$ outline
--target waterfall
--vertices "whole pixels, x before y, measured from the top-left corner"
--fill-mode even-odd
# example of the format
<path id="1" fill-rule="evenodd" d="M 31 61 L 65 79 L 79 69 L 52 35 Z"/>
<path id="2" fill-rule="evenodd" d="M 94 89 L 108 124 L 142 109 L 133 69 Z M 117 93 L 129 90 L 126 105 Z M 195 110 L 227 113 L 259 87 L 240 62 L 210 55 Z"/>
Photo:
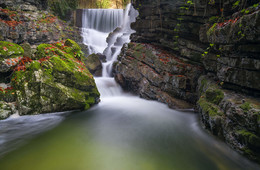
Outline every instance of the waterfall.
<path id="1" fill-rule="evenodd" d="M 107 33 L 111 32 L 117 27 L 123 24 L 123 14 L 124 10 L 122 9 L 84 9 L 83 12 L 82 27 L 84 28 L 93 29 L 97 31 Z"/>
<path id="2" fill-rule="evenodd" d="M 95 78 L 97 85 L 102 97 L 115 96 L 123 94 L 122 90 L 119 85 L 117 85 L 113 78 L 108 78 L 112 76 L 112 65 L 116 60 L 121 51 L 123 44 L 130 42 L 130 35 L 135 32 L 131 29 L 130 24 L 135 21 L 136 16 L 137 17 L 138 13 L 132 6 L 131 4 L 128 4 L 126 8 L 127 9 L 83 9 L 82 20 L 82 29 L 83 43 L 88 46 L 89 50 L 89 54 L 96 53 L 103 53 L 106 57 L 106 62 L 102 63 L 103 69 L 101 78 Z"/>
<path id="3" fill-rule="evenodd" d="M 107 46 L 106 38 L 108 37 L 109 33 L 113 31 L 118 26 L 122 25 L 123 21 L 123 16 L 124 10 L 122 9 L 84 9 L 82 13 L 82 31 L 83 43 L 88 46 L 89 50 L 89 54 L 96 53 L 103 53 L 104 50 Z"/>
<path id="4" fill-rule="evenodd" d="M 124 43 L 130 43 L 130 36 L 134 31 L 130 28 L 130 24 L 135 21 L 135 19 L 138 14 L 138 12 L 133 8 L 131 4 L 128 4 L 125 10 L 121 9 L 84 9 L 82 15 L 82 29 L 83 43 L 88 46 L 89 50 L 89 54 L 96 53 L 102 53 L 106 56 L 107 62 L 103 64 L 103 71 L 102 73 L 103 77 L 107 77 L 111 76 L 112 65 L 115 60 L 120 53 L 122 47 Z"/>
<path id="5" fill-rule="evenodd" d="M 107 62 L 105 63 L 103 63 L 103 67 L 102 76 L 105 77 L 110 77 L 112 73 L 112 66 L 113 64 L 116 60 L 118 55 L 120 54 L 122 46 L 126 43 L 129 43 L 130 41 L 130 35 L 136 31 L 132 30 L 130 26 L 132 22 L 135 22 L 135 18 L 137 17 L 138 13 L 132 6 L 130 3 L 126 8 L 124 13 L 123 22 L 121 26 L 113 32 L 107 40 L 108 42 L 108 47 L 105 49 L 104 54 L 107 58 Z"/>

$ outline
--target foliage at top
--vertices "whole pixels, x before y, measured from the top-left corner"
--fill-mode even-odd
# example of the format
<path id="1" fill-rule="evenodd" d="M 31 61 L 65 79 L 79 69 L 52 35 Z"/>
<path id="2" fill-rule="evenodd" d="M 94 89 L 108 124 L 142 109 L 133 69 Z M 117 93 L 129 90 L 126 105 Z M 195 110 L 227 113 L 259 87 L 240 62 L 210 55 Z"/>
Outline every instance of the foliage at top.
<path id="1" fill-rule="evenodd" d="M 78 0 L 48 0 L 48 5 L 54 13 L 62 19 L 65 20 L 69 19 L 68 15 L 69 16 L 71 12 L 71 11 L 76 9 L 78 6 Z"/>

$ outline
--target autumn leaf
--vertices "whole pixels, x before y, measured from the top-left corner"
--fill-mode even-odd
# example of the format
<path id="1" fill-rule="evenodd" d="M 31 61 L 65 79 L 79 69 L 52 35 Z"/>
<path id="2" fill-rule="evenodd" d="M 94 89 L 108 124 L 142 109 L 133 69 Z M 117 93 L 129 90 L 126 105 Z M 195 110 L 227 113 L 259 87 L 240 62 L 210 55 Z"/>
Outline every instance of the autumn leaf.
<path id="1" fill-rule="evenodd" d="M 8 48 L 4 46 L 3 49 L 4 51 L 8 51 Z"/>

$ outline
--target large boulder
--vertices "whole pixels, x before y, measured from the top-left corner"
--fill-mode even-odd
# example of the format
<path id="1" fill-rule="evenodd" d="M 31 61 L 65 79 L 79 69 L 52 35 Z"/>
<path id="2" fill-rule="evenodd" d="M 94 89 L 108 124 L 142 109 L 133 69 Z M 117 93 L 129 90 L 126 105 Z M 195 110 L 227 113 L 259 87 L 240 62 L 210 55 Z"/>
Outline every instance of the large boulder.
<path id="1" fill-rule="evenodd" d="M 14 73 L 12 78 L 12 82 L 17 98 L 19 115 L 34 114 L 62 111 L 78 109 L 87 109 L 91 106 L 99 101 L 99 94 L 93 77 L 82 61 L 83 55 L 78 45 L 73 40 L 68 40 L 52 44 L 42 44 L 37 47 L 37 51 L 34 60 L 27 60 L 25 64 L 25 68 L 20 64 Z"/>

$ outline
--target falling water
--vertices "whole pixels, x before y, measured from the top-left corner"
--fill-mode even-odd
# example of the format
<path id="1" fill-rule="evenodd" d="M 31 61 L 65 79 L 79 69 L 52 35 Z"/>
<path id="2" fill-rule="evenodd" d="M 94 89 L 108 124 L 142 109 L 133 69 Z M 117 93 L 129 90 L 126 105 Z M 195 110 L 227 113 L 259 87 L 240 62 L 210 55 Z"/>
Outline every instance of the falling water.
<path id="1" fill-rule="evenodd" d="M 87 9 L 83 10 L 82 23 L 82 29 L 83 43 L 88 46 L 89 50 L 89 54 L 96 53 L 102 53 L 107 57 L 107 62 L 103 64 L 103 77 L 110 77 L 113 63 L 117 58 L 119 54 L 124 43 L 130 42 L 130 36 L 134 31 L 130 28 L 130 24 L 135 21 L 135 19 L 138 13 L 129 3 L 125 10 L 121 9 Z"/>
<path id="2" fill-rule="evenodd" d="M 138 11 L 137 11 L 129 4 L 126 8 L 125 10 L 123 23 L 122 24 L 119 28 L 114 31 L 107 40 L 108 43 L 108 47 L 105 49 L 104 54 L 107 58 L 107 62 L 105 63 L 103 63 L 103 69 L 102 73 L 103 77 L 110 77 L 112 72 L 112 67 L 113 63 L 117 60 L 117 56 L 120 54 L 123 44 L 131 42 L 130 41 L 130 35 L 136 31 L 132 30 L 130 26 L 132 22 L 135 22 L 135 19 L 138 15 Z"/>
<path id="3" fill-rule="evenodd" d="M 103 51 L 107 46 L 106 38 L 108 37 L 109 33 L 119 26 L 122 25 L 123 21 L 123 16 L 124 10 L 122 9 L 85 9 L 83 10 L 82 21 L 82 31 L 83 43 L 88 46 L 89 50 L 89 54 L 96 53 L 103 53 Z"/>

